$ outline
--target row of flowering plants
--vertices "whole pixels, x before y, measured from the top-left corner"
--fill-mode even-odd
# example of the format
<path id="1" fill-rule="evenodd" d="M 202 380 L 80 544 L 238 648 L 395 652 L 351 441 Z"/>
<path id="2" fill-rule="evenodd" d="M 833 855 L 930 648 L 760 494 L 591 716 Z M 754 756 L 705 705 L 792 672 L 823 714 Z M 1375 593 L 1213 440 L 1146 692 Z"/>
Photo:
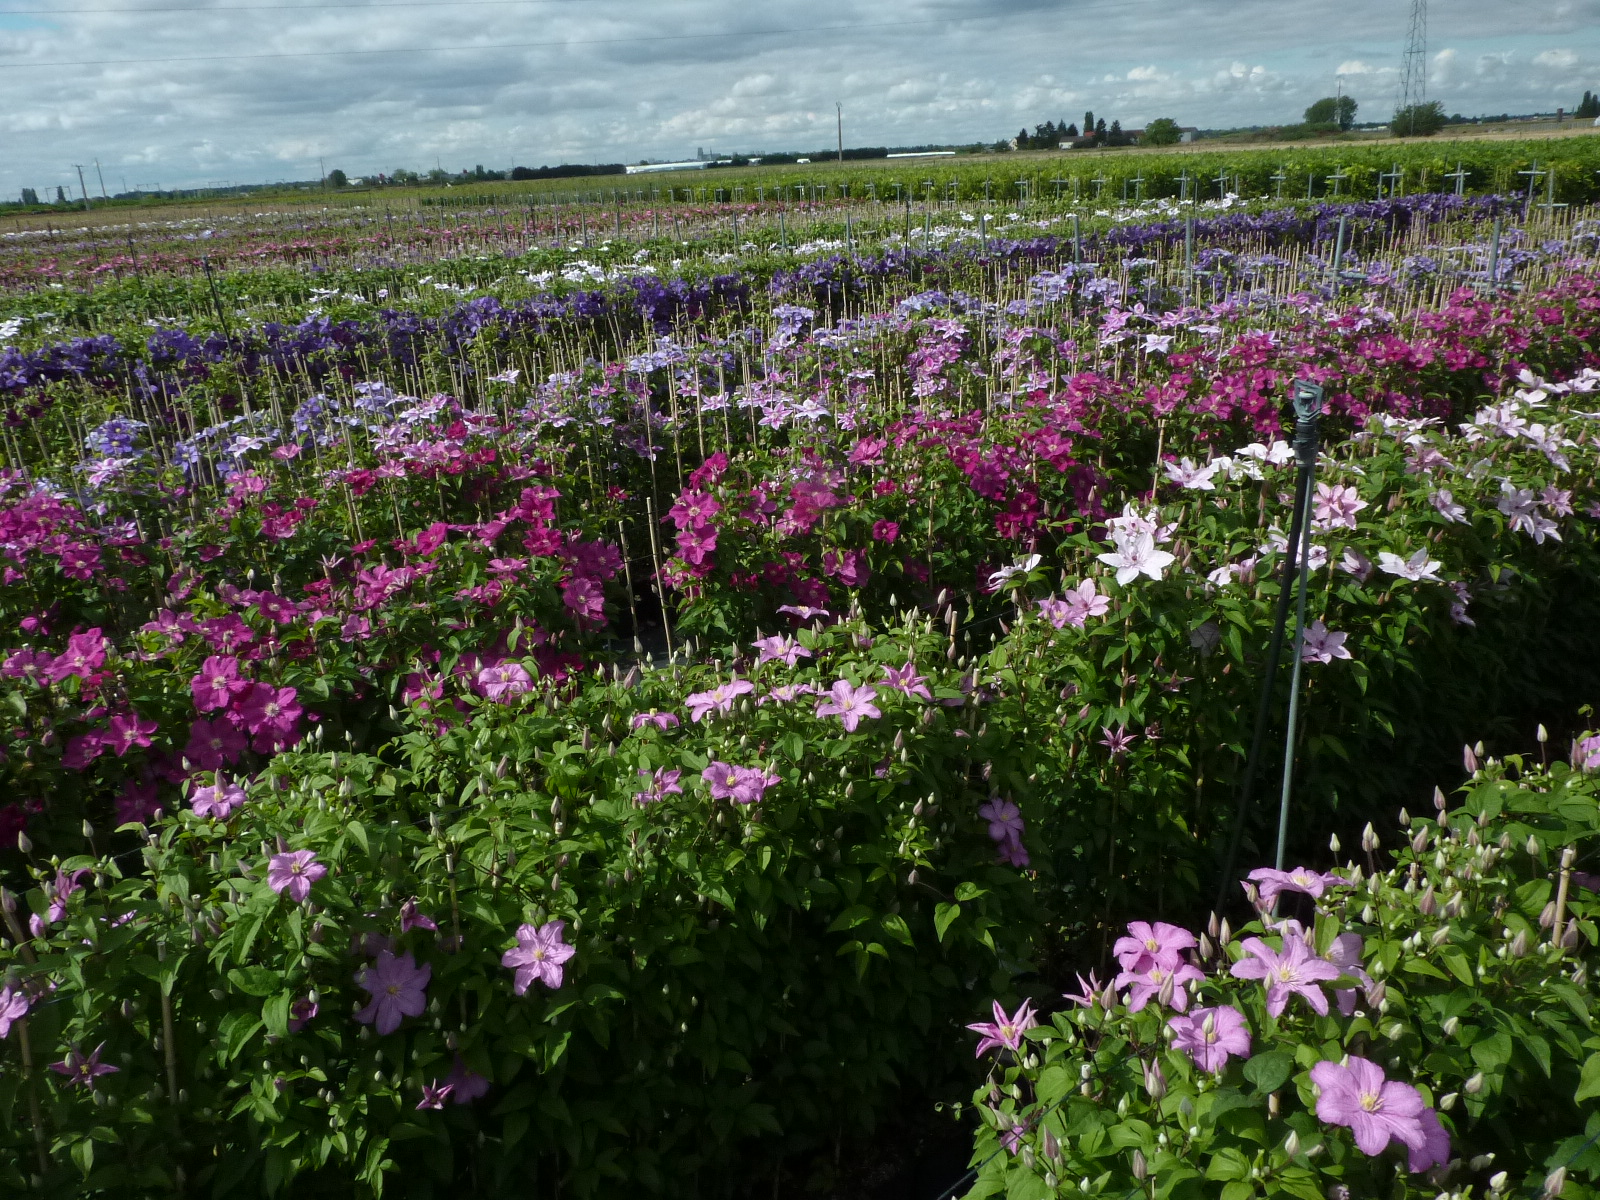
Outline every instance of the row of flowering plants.
<path id="1" fill-rule="evenodd" d="M 1369 824 L 1356 855 L 1337 869 L 1254 870 L 1243 884 L 1255 917 L 1237 930 L 1214 916 L 1203 931 L 1159 921 L 1133 921 L 1110 948 L 1117 964 L 1109 974 L 1080 976 L 1075 994 L 1038 997 L 973 1026 L 990 1073 L 973 1100 L 982 1122 L 973 1159 L 978 1178 L 966 1196 L 1261 1197 L 1593 1197 L 1600 1182 L 1600 1049 L 1591 972 L 1600 966 L 1600 877 L 1591 872 L 1600 831 L 1600 736 L 1576 741 L 1571 763 L 1466 758 L 1475 771 L 1456 802 L 1437 791 L 1431 817 L 1401 815 L 1393 855 Z"/>
<path id="2" fill-rule="evenodd" d="M 28 860 L 30 887 L 3 895 L 10 940 L 2 953 L 6 1186 L 102 1194 L 282 1192 L 448 1194 L 466 1178 L 496 1195 L 537 1189 L 682 1191 L 698 1172 L 712 1178 L 757 1134 L 769 1162 L 871 1119 L 894 1088 L 930 1070 L 925 1047 L 948 1042 L 975 984 L 1004 986 L 996 961 L 1023 961 L 1033 925 L 1020 818 L 975 750 L 974 698 L 942 654 L 944 635 L 911 617 L 875 631 L 858 619 L 766 637 L 729 664 L 556 684 L 515 648 L 487 689 L 447 674 L 442 694 L 412 701 L 399 739 L 383 757 L 329 749 L 319 733 L 246 779 L 220 769 L 191 776 L 172 815 L 118 831 L 86 829 L 89 853 Z M 1004 756 L 1012 733 L 984 727 L 985 752 Z"/>

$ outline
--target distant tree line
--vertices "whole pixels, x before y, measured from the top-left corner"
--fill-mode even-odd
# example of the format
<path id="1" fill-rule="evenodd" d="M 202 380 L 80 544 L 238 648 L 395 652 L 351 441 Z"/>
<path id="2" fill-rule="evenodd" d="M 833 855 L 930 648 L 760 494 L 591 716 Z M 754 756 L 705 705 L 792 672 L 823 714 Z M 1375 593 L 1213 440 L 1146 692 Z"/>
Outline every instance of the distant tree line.
<path id="1" fill-rule="evenodd" d="M 1574 117 L 1581 119 L 1587 119 L 1600 118 L 1600 97 L 1585 89 L 1583 98 L 1574 111 Z"/>

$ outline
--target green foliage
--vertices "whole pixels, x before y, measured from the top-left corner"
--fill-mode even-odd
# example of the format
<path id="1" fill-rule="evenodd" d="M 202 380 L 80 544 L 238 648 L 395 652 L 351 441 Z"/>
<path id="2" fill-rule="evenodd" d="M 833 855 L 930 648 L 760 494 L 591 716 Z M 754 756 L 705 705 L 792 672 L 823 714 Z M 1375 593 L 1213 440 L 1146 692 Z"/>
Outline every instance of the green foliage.
<path id="1" fill-rule="evenodd" d="M 1390 123 L 1390 132 L 1397 137 L 1427 137 L 1435 134 L 1444 127 L 1446 116 L 1441 101 L 1430 101 L 1397 109 Z"/>
<path id="2" fill-rule="evenodd" d="M 1175 119 L 1163 117 L 1152 120 L 1146 126 L 1141 141 L 1142 146 L 1164 146 L 1177 144 L 1181 138 L 1181 130 Z"/>
<path id="3" fill-rule="evenodd" d="M 1337 97 L 1326 97 L 1315 102 L 1305 110 L 1304 120 L 1307 125 L 1333 126 L 1342 131 L 1347 131 L 1352 127 L 1358 107 L 1357 103 L 1353 97 L 1341 95 Z"/>
<path id="4" fill-rule="evenodd" d="M 1266 912 L 1235 934 L 1213 921 L 1195 957 L 1205 976 L 1167 1006 L 1154 998 L 1136 1013 L 1109 988 L 1054 1014 L 998 1059 L 973 1102 L 983 1122 L 973 1160 L 979 1179 L 967 1196 L 1323 1197 L 1560 1196 L 1573 1200 L 1600 1196 L 1600 1040 L 1590 976 L 1600 965 L 1600 896 L 1571 870 L 1575 855 L 1591 853 L 1600 837 L 1597 777 L 1558 763 L 1546 768 L 1514 758 L 1487 763 L 1463 790 L 1466 801 L 1429 821 L 1401 815 L 1400 851 L 1387 869 L 1373 866 L 1379 840 L 1368 827 L 1362 866 L 1350 861 L 1321 899 L 1286 891 L 1276 919 Z M 1404 1148 L 1370 1158 L 1353 1143 L 1350 1130 L 1319 1117 L 1312 1068 L 1350 1055 L 1375 1063 L 1437 1110 L 1451 1144 L 1442 1164 L 1419 1174 L 1408 1170 Z M 1267 1011 L 1263 984 L 1231 974 L 1252 935 L 1279 949 L 1303 935 L 1320 956 L 1335 954 L 1337 938 L 1360 946 L 1338 980 L 1320 986 L 1344 997 L 1321 1016 L 1298 994 L 1277 1017 Z M 1215 1072 L 1201 1069 L 1166 1028 L 1174 1009 L 1231 1008 L 1245 1018 L 1249 1049 Z"/>

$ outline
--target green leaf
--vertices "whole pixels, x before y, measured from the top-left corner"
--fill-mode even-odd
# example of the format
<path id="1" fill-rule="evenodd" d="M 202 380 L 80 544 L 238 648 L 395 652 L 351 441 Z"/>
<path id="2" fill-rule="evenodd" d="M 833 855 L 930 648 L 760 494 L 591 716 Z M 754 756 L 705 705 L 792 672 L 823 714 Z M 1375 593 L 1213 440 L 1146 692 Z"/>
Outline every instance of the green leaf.
<path id="1" fill-rule="evenodd" d="M 260 1018 L 247 1011 L 236 1011 L 225 1016 L 219 1024 L 218 1031 L 222 1046 L 224 1063 L 230 1062 L 239 1055 L 263 1024 Z"/>
<path id="2" fill-rule="evenodd" d="M 1465 986 L 1470 988 L 1476 986 L 1471 965 L 1463 951 L 1456 947 L 1448 946 L 1441 950 L 1439 957 L 1452 974 Z"/>
<path id="3" fill-rule="evenodd" d="M 1244 1077 L 1255 1085 L 1259 1092 L 1266 1093 L 1276 1091 L 1288 1080 L 1294 1069 L 1294 1060 L 1287 1051 L 1273 1051 L 1253 1057 L 1246 1062 L 1243 1068 Z"/>
<path id="4" fill-rule="evenodd" d="M 934 922 L 937 939 L 942 943 L 949 928 L 960 915 L 960 904 L 945 902 L 940 902 L 936 907 Z"/>
<path id="5" fill-rule="evenodd" d="M 292 1000 L 291 992 L 285 989 L 265 1002 L 262 1009 L 262 1021 L 269 1035 L 273 1037 L 283 1037 L 288 1035 L 288 1024 Z"/>
<path id="6" fill-rule="evenodd" d="M 829 932 L 836 932 L 853 928 L 869 920 L 873 915 L 869 906 L 857 904 L 847 908 L 829 925 Z"/>
<path id="7" fill-rule="evenodd" d="M 1408 957 L 1403 965 L 1403 969 L 1409 973 L 1445 980 L 1448 976 L 1430 963 L 1420 958 L 1414 957 Z"/>
<path id="8" fill-rule="evenodd" d="M 905 920 L 897 914 L 890 914 L 880 918 L 880 925 L 888 936 L 908 946 L 914 945 L 913 938 Z"/>
<path id="9" fill-rule="evenodd" d="M 1471 1049 L 1472 1056 L 1477 1065 L 1486 1072 L 1494 1072 L 1504 1067 L 1511 1061 L 1513 1046 L 1510 1036 L 1504 1032 L 1498 1032 L 1492 1036 L 1476 1042 Z"/>
<path id="10" fill-rule="evenodd" d="M 1250 1172 L 1250 1163 L 1243 1153 L 1231 1147 L 1225 1147 L 1216 1151 L 1206 1169 L 1206 1178 L 1212 1180 L 1247 1180 Z"/>
<path id="11" fill-rule="evenodd" d="M 227 977 L 230 983 L 248 995 L 259 997 L 268 997 L 278 990 L 280 979 L 278 973 L 256 965 L 228 970 Z"/>
<path id="12" fill-rule="evenodd" d="M 988 890 L 971 881 L 967 881 L 958 885 L 955 891 L 955 897 L 957 901 L 970 901 L 988 894 Z"/>
<path id="13" fill-rule="evenodd" d="M 352 820 L 347 825 L 347 831 L 351 837 L 360 847 L 364 854 L 370 854 L 368 835 L 364 825 L 360 821 Z"/>
<path id="14" fill-rule="evenodd" d="M 1248 1181 L 1234 1181 L 1226 1184 L 1220 1194 L 1220 1200 L 1248 1200 L 1257 1193 L 1254 1184 Z"/>
<path id="15" fill-rule="evenodd" d="M 1574 1100 L 1580 1102 L 1600 1096 L 1600 1051 L 1590 1055 L 1583 1066 L 1579 1085 L 1574 1095 Z"/>

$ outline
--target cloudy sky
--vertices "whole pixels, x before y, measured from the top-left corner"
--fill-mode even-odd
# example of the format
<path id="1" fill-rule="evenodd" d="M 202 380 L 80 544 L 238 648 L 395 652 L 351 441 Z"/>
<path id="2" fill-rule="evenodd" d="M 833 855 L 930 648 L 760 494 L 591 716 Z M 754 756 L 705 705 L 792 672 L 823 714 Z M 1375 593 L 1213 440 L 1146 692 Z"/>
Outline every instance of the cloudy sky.
<path id="1" fill-rule="evenodd" d="M 890 6 L 826 0 L 253 0 L 0 0 L 0 196 L 72 182 L 81 162 L 96 193 L 95 159 L 109 189 L 317 178 L 320 162 L 353 175 L 392 170 L 693 157 L 698 146 L 725 152 L 815 148 L 833 143 L 835 102 L 843 104 L 848 145 L 995 140 L 1047 119 L 1080 121 L 1085 107 L 1134 127 L 1160 115 L 1201 127 L 1289 122 L 1340 78 L 1368 117 L 1384 118 L 1394 105 L 1408 0 L 911 0 Z M 1430 96 L 1465 114 L 1571 109 L 1586 88 L 1600 90 L 1600 0 L 1433 0 L 1428 40 Z"/>

